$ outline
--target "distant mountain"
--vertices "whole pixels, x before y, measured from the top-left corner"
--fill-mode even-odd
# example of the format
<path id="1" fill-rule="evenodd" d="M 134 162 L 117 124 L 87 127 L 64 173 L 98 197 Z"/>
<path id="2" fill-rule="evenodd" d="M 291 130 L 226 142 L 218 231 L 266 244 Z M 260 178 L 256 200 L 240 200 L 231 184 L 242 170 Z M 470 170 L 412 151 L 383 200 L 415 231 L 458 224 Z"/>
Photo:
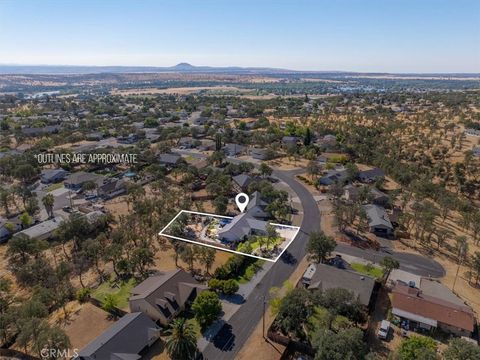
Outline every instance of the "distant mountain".
<path id="1" fill-rule="evenodd" d="M 0 74 L 88 74 L 111 73 L 145 73 L 168 72 L 199 73 L 222 73 L 245 74 L 261 74 L 284 73 L 297 73 L 293 70 L 269 68 L 262 68 L 224 67 L 196 66 L 183 62 L 174 66 L 168 67 L 136 66 L 85 66 L 63 65 L 0 65 Z"/>
<path id="2" fill-rule="evenodd" d="M 163 73 L 168 72 L 175 73 L 198 73 L 221 74 L 270 75 L 291 74 L 298 75 L 339 76 L 353 76 L 368 75 L 383 76 L 396 75 L 393 73 L 369 73 L 338 71 L 304 71 L 274 68 L 264 67 L 224 67 L 196 66 L 183 62 L 174 66 L 166 67 L 142 66 L 86 66 L 64 65 L 18 65 L 0 64 L 0 75 L 11 74 L 37 75 L 102 74 L 139 73 Z M 435 76 L 445 76 L 466 77 L 480 74 L 467 74 L 463 73 L 451 74 L 443 74 L 439 73 L 433 74 L 417 74 L 413 73 L 407 74 L 402 74 L 402 76 L 418 76 L 422 77 Z"/>

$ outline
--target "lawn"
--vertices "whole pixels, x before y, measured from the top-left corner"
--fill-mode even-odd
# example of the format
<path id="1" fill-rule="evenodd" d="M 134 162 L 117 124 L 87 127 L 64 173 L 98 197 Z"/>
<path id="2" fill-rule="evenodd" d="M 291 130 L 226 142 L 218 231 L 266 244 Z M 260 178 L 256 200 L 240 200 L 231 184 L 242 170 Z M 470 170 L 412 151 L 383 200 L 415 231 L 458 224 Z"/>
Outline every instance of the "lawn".
<path id="1" fill-rule="evenodd" d="M 103 302 L 107 295 L 113 295 L 117 302 L 117 308 L 124 309 L 128 307 L 128 300 L 130 296 L 130 292 L 136 285 L 136 280 L 132 278 L 127 281 L 121 282 L 119 283 L 110 281 L 102 283 L 99 287 L 92 292 L 92 297 L 102 302 Z"/>
<path id="2" fill-rule="evenodd" d="M 370 276 L 376 278 L 381 278 L 383 275 L 383 271 L 381 268 L 374 266 L 370 264 L 354 263 L 350 263 L 351 267 L 356 271 L 362 274 Z"/>
<path id="3" fill-rule="evenodd" d="M 50 192 L 60 188 L 64 186 L 65 185 L 61 182 L 59 183 L 55 183 L 47 187 L 46 192 Z"/>
<path id="4" fill-rule="evenodd" d="M 269 243 L 269 244 L 268 248 L 267 247 L 266 245 L 267 241 L 266 242 L 267 238 L 264 236 L 262 236 L 263 241 L 262 244 L 263 244 L 262 248 L 265 249 L 269 249 L 273 249 L 275 245 L 278 245 L 282 243 L 284 239 L 285 238 L 279 237 L 272 239 Z M 251 242 L 252 251 L 260 247 L 260 236 L 256 236 L 255 238 L 256 240 Z"/>

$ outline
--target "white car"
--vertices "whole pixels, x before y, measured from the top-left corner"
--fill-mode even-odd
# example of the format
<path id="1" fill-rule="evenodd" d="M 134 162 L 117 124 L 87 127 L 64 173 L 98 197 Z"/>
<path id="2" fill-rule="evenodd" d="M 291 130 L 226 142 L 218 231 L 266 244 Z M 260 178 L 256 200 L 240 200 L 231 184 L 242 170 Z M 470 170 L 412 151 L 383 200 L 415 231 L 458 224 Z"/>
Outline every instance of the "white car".
<path id="1" fill-rule="evenodd" d="M 390 322 L 386 320 L 382 320 L 379 331 L 378 332 L 378 338 L 385 340 L 387 339 L 390 327 Z"/>

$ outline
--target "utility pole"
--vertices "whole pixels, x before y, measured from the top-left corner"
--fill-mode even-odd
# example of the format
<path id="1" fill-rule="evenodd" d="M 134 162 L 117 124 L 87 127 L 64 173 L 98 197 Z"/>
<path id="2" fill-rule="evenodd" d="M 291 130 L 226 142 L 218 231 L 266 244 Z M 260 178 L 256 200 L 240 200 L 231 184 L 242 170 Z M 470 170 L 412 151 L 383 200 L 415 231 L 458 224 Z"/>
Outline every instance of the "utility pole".
<path id="1" fill-rule="evenodd" d="M 266 342 L 267 340 L 267 339 L 265 335 L 265 319 L 266 303 L 266 298 L 267 297 L 263 296 L 263 314 L 262 318 L 263 326 L 263 338 L 264 338 Z"/>

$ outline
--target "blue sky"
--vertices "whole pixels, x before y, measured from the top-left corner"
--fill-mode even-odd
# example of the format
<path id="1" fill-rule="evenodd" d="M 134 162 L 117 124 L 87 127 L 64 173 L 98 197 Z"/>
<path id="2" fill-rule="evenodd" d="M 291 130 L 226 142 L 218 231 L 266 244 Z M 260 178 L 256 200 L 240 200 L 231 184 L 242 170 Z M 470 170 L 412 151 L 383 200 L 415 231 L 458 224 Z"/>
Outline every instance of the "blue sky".
<path id="1" fill-rule="evenodd" d="M 395 72 L 480 72 L 480 1 L 476 0 L 225 0 L 158 0 L 154 1 L 116 0 L 0 0 L 0 63 L 96 65 L 138 65 L 169 66 L 181 62 L 187 62 L 197 65 L 225 66 L 263 66 L 311 70 L 384 71 Z"/>

